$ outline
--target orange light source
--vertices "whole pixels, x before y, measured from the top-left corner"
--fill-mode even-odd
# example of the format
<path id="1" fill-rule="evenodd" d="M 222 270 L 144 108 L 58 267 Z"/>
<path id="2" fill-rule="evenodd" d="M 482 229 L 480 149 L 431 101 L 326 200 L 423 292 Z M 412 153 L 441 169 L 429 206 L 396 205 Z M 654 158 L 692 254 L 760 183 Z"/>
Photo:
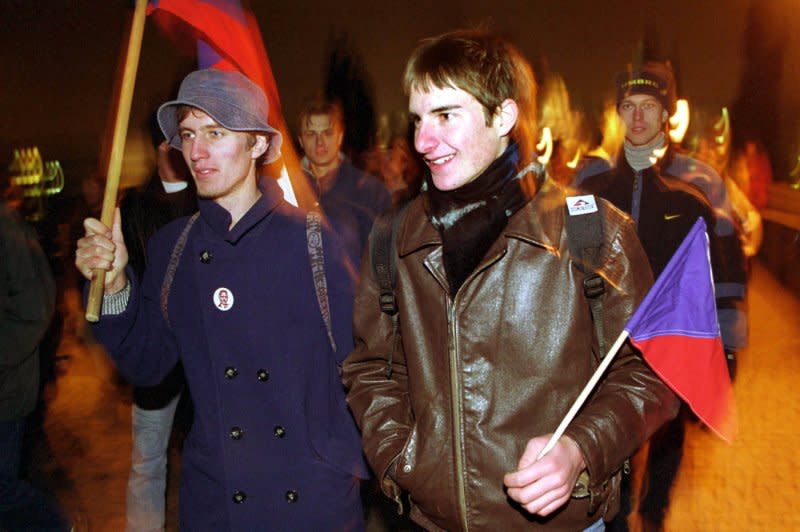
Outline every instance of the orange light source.
<path id="1" fill-rule="evenodd" d="M 676 103 L 676 111 L 669 119 L 669 123 L 670 127 L 669 134 L 671 141 L 677 144 L 681 143 L 688 129 L 690 116 L 689 111 L 689 105 L 687 99 L 679 99 Z"/>

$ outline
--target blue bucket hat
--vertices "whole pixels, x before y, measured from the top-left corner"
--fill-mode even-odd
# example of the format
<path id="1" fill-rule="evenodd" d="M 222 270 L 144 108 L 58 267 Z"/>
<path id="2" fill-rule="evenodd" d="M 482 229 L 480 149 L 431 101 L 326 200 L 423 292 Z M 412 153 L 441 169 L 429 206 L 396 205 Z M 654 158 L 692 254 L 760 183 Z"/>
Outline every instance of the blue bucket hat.
<path id="1" fill-rule="evenodd" d="M 183 105 L 194 107 L 204 112 L 224 128 L 233 131 L 241 131 L 263 133 L 269 137 L 269 146 L 265 156 L 265 163 L 269 163 L 279 158 L 282 141 L 282 134 L 268 124 L 268 102 L 261 88 L 239 72 L 206 69 L 192 72 L 183 80 L 180 86 L 177 99 L 162 104 L 156 112 L 159 126 L 172 147 L 181 150 L 181 145 L 176 108 Z"/>

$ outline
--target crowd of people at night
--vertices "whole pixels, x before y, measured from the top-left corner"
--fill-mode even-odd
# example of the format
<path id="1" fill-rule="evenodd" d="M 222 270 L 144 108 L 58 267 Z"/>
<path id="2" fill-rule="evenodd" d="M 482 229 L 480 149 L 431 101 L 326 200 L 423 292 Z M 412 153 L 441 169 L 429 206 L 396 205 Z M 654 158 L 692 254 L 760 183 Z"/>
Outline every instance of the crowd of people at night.
<path id="1" fill-rule="evenodd" d="M 124 191 L 110 227 L 100 221 L 96 179 L 86 176 L 87 203 L 67 238 L 70 267 L 49 262 L 11 186 L 0 204 L 0 530 L 76 530 L 71 516 L 22 478 L 25 422 L 35 409 L 42 385 L 48 330 L 61 309 L 60 325 L 104 347 L 123 379 L 133 387 L 131 464 L 126 501 L 128 531 L 165 529 L 167 460 L 173 424 L 181 425 L 180 530 L 627 530 L 634 512 L 645 530 L 662 530 L 692 413 L 628 342 L 621 347 L 595 390 L 562 435 L 550 443 L 555 428 L 698 218 L 707 225 L 718 320 L 729 376 L 736 377 L 737 354 L 748 345 L 746 301 L 749 261 L 760 245 L 760 217 L 772 171 L 756 140 L 734 155 L 711 126 L 692 149 L 669 137 L 678 94 L 675 72 L 666 58 L 639 60 L 607 75 L 620 137 L 600 140 L 609 150 L 575 151 L 567 138 L 558 138 L 549 160 L 542 157 L 539 101 L 533 67 L 512 40 L 488 29 L 453 30 L 421 41 L 407 61 L 401 85 L 408 100 L 408 131 L 395 132 L 354 160 L 345 155 L 348 120 L 340 101 L 311 94 L 296 119 L 293 141 L 269 122 L 275 111 L 258 85 L 239 72 L 203 68 L 187 74 L 174 97 L 153 111 L 153 147 L 158 166 L 146 185 Z M 98 271 L 104 272 L 101 318 L 89 327 L 63 315 L 62 281 L 87 291 Z M 292 206 L 269 171 L 294 144 L 303 156 L 290 181 L 308 183 L 312 201 Z M 588 201 L 599 230 L 589 244 L 576 231 L 570 199 Z M 632 459 L 646 448 L 640 476 L 631 474 Z"/>

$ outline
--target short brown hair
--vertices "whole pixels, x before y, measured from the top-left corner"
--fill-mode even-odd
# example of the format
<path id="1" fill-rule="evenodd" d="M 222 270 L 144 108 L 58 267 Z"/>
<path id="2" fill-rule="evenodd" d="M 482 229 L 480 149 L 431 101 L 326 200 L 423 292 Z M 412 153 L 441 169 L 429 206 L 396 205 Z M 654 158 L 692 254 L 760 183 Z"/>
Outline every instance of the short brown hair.
<path id="1" fill-rule="evenodd" d="M 510 136 L 519 144 L 521 166 L 527 165 L 531 160 L 536 142 L 536 82 L 530 65 L 516 46 L 507 38 L 484 29 L 458 30 L 423 40 L 410 57 L 404 74 L 403 87 L 407 96 L 413 89 L 428 90 L 432 87 L 441 88 L 451 87 L 463 90 L 471 95 L 483 106 L 487 126 L 505 99 L 515 100 L 519 110 L 518 120 Z"/>
<path id="2" fill-rule="evenodd" d="M 329 100 L 319 96 L 315 96 L 307 100 L 300 111 L 298 118 L 298 135 L 302 132 L 304 126 L 312 115 L 327 115 L 331 116 L 333 122 L 339 125 L 343 131 L 345 127 L 343 110 L 341 104 L 337 101 Z"/>

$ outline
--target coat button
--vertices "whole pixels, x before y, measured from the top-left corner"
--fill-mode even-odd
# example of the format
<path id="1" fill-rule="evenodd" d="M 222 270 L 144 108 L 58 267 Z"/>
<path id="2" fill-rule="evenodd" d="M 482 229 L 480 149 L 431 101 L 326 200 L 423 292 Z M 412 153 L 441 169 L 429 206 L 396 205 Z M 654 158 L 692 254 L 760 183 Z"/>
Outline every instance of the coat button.
<path id="1" fill-rule="evenodd" d="M 245 493 L 239 490 L 236 490 L 233 495 L 232 500 L 237 504 L 241 504 L 245 501 L 247 497 Z"/>
<path id="2" fill-rule="evenodd" d="M 201 263 L 206 264 L 207 264 L 212 261 L 213 255 L 210 251 L 204 250 L 200 253 L 200 259 Z"/>
<path id="3" fill-rule="evenodd" d="M 292 503 L 296 503 L 299 499 L 299 494 L 294 490 L 288 490 L 285 495 L 287 502 Z"/>
<path id="4" fill-rule="evenodd" d="M 231 439 L 236 440 L 238 440 L 242 438 L 244 431 L 239 427 L 232 427 L 230 430 L 230 435 Z"/>
<path id="5" fill-rule="evenodd" d="M 268 380 L 269 380 L 269 376 L 270 376 L 268 371 L 264 369 L 259 369 L 257 372 L 257 377 L 258 381 L 264 382 Z"/>
<path id="6" fill-rule="evenodd" d="M 224 374 L 227 379 L 232 379 L 238 376 L 238 370 L 234 367 L 226 367 L 224 371 Z"/>
<path id="7" fill-rule="evenodd" d="M 282 438 L 285 436 L 286 432 L 285 428 L 281 426 L 276 426 L 274 429 L 274 435 L 278 438 Z"/>

